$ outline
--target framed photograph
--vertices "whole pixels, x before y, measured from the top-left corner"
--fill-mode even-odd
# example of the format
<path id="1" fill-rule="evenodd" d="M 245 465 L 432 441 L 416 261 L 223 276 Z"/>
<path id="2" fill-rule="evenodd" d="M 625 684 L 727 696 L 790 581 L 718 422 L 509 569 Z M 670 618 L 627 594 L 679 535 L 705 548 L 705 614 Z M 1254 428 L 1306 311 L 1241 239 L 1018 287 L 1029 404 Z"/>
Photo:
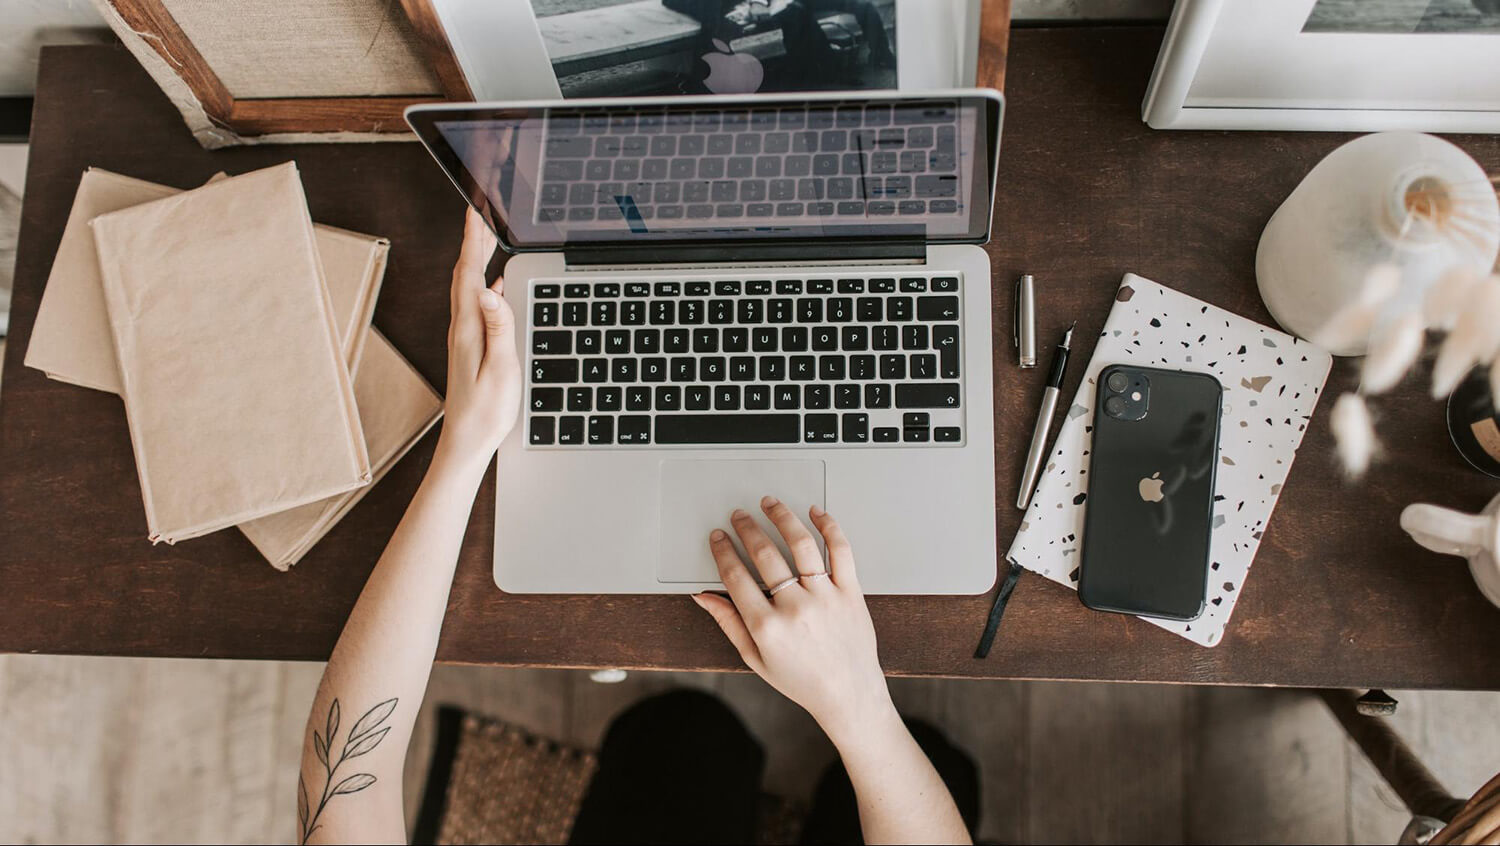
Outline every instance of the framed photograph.
<path id="1" fill-rule="evenodd" d="M 438 21 L 477 100 L 495 100 L 760 93 L 825 90 L 956 88 L 974 85 L 980 30 L 980 0 L 422 0 Z"/>
<path id="2" fill-rule="evenodd" d="M 1177 0 L 1141 110 L 1144 121 L 1156 129 L 1210 129 L 1368 131 L 1403 129 L 1437 132 L 1500 133 L 1500 0 L 1222 0 Z"/>

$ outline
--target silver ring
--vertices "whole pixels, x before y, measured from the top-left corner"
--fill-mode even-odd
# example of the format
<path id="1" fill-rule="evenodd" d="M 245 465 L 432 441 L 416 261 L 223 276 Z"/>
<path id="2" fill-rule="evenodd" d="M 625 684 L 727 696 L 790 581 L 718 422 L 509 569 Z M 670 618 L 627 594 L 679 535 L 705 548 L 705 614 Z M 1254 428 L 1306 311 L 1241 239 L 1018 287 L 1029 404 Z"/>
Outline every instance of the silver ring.
<path id="1" fill-rule="evenodd" d="M 798 577 L 793 577 L 784 580 L 769 588 L 769 595 L 774 596 L 779 592 L 799 582 Z"/>
<path id="2" fill-rule="evenodd" d="M 798 579 L 812 579 L 829 578 L 829 575 L 826 571 L 808 574 L 799 574 Z"/>

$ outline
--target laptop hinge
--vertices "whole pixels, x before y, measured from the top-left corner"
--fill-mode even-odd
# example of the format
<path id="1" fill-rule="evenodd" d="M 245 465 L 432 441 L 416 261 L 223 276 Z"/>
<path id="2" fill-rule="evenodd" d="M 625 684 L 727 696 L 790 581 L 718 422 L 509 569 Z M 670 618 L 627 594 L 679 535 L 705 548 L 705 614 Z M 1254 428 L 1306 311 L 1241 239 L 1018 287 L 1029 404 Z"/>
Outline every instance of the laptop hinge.
<path id="1" fill-rule="evenodd" d="M 792 244 L 760 243 L 730 246 L 667 246 L 655 244 L 568 248 L 564 250 L 565 263 L 569 268 L 588 269 L 604 267 L 731 266 L 788 264 L 801 266 L 816 265 L 877 263 L 922 263 L 926 257 L 926 242 L 918 240 L 882 240 L 865 243 L 829 242 Z"/>

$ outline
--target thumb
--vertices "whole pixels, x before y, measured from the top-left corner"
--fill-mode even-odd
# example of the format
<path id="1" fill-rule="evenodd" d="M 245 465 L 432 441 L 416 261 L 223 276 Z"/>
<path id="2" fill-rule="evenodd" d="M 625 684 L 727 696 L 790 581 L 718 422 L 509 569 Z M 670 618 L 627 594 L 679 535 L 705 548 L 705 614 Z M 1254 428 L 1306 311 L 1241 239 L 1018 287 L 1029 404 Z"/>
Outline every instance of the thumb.
<path id="1" fill-rule="evenodd" d="M 514 354 L 514 349 L 509 337 L 513 328 L 513 314 L 503 297 L 492 288 L 485 287 L 479 291 L 478 296 L 485 325 L 486 341 L 486 358 L 507 348 Z"/>
<path id="2" fill-rule="evenodd" d="M 692 600 L 710 614 L 746 663 L 747 667 L 758 674 L 763 674 L 764 668 L 756 645 L 745 623 L 731 602 L 716 594 L 703 593 L 691 595 Z"/>

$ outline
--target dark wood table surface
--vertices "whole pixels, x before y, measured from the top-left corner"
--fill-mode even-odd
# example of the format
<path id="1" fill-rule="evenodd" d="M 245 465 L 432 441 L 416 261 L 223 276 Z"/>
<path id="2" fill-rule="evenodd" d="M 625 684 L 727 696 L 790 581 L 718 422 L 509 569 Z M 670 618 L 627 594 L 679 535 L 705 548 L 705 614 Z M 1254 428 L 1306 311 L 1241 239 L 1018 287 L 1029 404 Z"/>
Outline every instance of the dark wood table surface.
<path id="1" fill-rule="evenodd" d="M 430 435 L 288 575 L 273 571 L 235 530 L 169 546 L 149 545 L 121 402 L 112 396 L 49 381 L 21 364 L 42 289 L 82 170 L 91 165 L 187 188 L 219 171 L 240 172 L 296 158 L 315 220 L 390 237 L 394 248 L 374 321 L 436 386 L 443 386 L 447 282 L 461 230 L 462 202 L 418 145 L 401 143 L 254 147 L 208 152 L 195 145 L 170 104 L 122 48 L 91 46 L 46 49 L 41 66 L 8 347 L 0 396 L 0 651 L 297 659 L 326 658 L 352 604 L 431 458 Z M 1321 686 L 1500 688 L 1500 611 L 1484 602 L 1459 560 L 1425 553 L 1398 530 L 1397 513 L 1413 500 L 1477 510 L 1497 491 L 1497 483 L 1468 470 L 1446 440 L 1441 404 L 1425 399 L 1415 378 L 1380 404 L 1387 456 L 1362 484 L 1344 482 L 1332 458 L 1325 405 L 1314 419 L 1223 643 L 1206 650 L 1135 619 L 1086 611 L 1069 590 L 1023 574 L 990 658 L 971 657 L 991 598 L 875 597 L 870 601 L 886 669 L 899 674 Z M 1009 285 L 1024 270 L 1041 280 L 1040 336 L 1047 340 L 1076 317 L 1084 340 L 1074 353 L 1086 361 L 1122 272 L 1132 270 L 1250 317 L 1269 321 L 1254 285 L 1253 253 L 1266 218 L 1310 167 L 1347 137 L 1327 134 L 1152 132 L 1139 121 L 1139 104 L 1163 33 L 1158 27 L 1013 31 L 999 189 L 990 254 L 996 293 L 997 538 L 1005 550 L 1020 520 L 1011 504 L 1044 373 L 1016 369 L 1009 345 Z M 438 654 L 443 661 L 518 665 L 739 669 L 739 660 L 706 615 L 681 596 L 504 596 L 491 582 L 493 484 L 485 483 L 473 510 Z M 1492 171 L 1500 168 L 1500 137 L 1455 138 Z M 1353 382 L 1350 362 L 1338 363 L 1328 389 L 1337 392 Z"/>

